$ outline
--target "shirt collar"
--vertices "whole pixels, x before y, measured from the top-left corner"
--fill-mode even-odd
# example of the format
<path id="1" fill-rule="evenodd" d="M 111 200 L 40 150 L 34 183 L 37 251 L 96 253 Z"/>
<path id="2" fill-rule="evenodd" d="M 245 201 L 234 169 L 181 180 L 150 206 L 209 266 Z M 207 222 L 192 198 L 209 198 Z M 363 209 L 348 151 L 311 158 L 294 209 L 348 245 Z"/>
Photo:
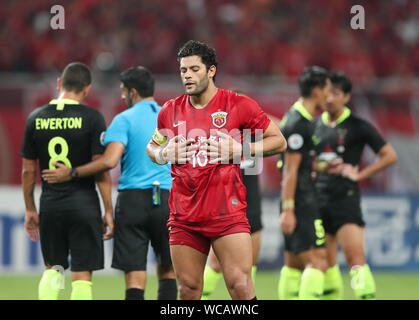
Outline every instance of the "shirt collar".
<path id="1" fill-rule="evenodd" d="M 351 110 L 346 106 L 344 106 L 343 112 L 335 122 L 335 125 L 337 125 L 341 123 L 347 119 L 351 114 Z M 329 114 L 326 111 L 322 113 L 322 120 L 325 125 L 328 125 Z"/>
<path id="2" fill-rule="evenodd" d="M 57 107 L 57 110 L 63 110 L 65 104 L 73 105 L 77 105 L 81 104 L 77 101 L 72 99 L 62 98 L 64 99 L 54 99 L 49 102 L 49 104 L 55 105 L 56 103 Z"/>
<path id="3" fill-rule="evenodd" d="M 307 111 L 299 99 L 298 101 L 294 103 L 293 108 L 299 112 L 303 117 L 310 121 L 314 120 L 313 119 L 312 115 Z"/>

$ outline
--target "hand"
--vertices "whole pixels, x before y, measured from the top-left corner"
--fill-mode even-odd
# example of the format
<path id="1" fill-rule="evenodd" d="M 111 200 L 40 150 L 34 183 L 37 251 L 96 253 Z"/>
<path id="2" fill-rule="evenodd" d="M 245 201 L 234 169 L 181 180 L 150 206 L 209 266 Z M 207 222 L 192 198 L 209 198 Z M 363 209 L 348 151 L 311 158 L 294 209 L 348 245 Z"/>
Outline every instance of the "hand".
<path id="1" fill-rule="evenodd" d="M 343 161 L 340 157 L 339 159 L 332 160 L 328 162 L 327 161 L 326 171 L 328 174 L 335 175 L 340 175 L 343 169 Z"/>
<path id="2" fill-rule="evenodd" d="M 359 175 L 358 166 L 354 166 L 350 164 L 345 164 L 344 163 L 343 168 L 341 175 L 355 182 L 357 182 L 359 179 Z"/>
<path id="3" fill-rule="evenodd" d="M 289 235 L 293 233 L 295 229 L 296 225 L 296 219 L 294 211 L 290 210 L 285 210 L 287 211 L 283 211 L 280 217 L 279 224 L 281 229 L 284 234 Z"/>
<path id="4" fill-rule="evenodd" d="M 71 180 L 71 169 L 69 168 L 65 165 L 61 163 L 57 162 L 53 162 L 52 164 L 57 168 L 52 170 L 50 169 L 44 169 L 42 172 L 42 179 L 49 183 L 59 183 L 66 182 Z"/>
<path id="5" fill-rule="evenodd" d="M 112 211 L 108 211 L 110 212 L 106 212 L 103 218 L 103 240 L 108 240 L 112 238 L 114 234 L 114 219 L 113 221 Z"/>
<path id="6" fill-rule="evenodd" d="M 193 139 L 189 139 L 182 142 L 179 142 L 182 136 L 178 135 L 169 140 L 168 145 L 164 148 L 163 152 L 163 156 L 168 162 L 180 164 L 185 164 L 186 162 L 191 160 L 191 158 L 195 153 L 197 149 L 197 145 L 193 143 L 196 141 Z"/>
<path id="7" fill-rule="evenodd" d="M 233 163 L 239 164 L 241 159 L 242 151 L 242 144 L 237 141 L 231 136 L 220 131 L 216 131 L 221 141 L 207 140 L 207 144 L 206 151 L 207 149 L 207 154 L 210 158 L 209 164 L 224 163 L 229 163 L 229 161 L 233 159 Z"/>
<path id="8" fill-rule="evenodd" d="M 30 238 L 33 242 L 37 242 L 40 238 L 39 233 L 39 216 L 37 212 L 38 211 L 35 211 L 27 210 L 25 216 L 24 227 L 26 231 Z"/>

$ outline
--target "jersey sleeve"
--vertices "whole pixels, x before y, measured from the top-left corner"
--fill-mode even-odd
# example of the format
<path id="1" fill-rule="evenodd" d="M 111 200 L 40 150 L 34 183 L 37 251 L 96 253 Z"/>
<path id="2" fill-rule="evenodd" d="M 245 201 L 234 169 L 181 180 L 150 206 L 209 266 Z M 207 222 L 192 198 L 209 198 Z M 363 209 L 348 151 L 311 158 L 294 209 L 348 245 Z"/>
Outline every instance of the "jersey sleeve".
<path id="1" fill-rule="evenodd" d="M 158 115 L 157 126 L 157 127 L 152 137 L 152 140 L 159 145 L 161 145 L 165 144 L 167 140 L 170 136 L 168 133 L 169 127 L 170 129 L 169 124 L 167 120 L 167 117 L 169 102 L 166 102 L 161 109 Z"/>
<path id="2" fill-rule="evenodd" d="M 105 149 L 103 144 L 103 140 L 106 129 L 106 125 L 105 120 L 103 116 L 100 112 L 96 112 L 94 115 L 92 123 L 91 132 L 91 151 L 92 155 L 99 154 L 103 154 Z"/>
<path id="3" fill-rule="evenodd" d="M 30 159 L 34 160 L 38 158 L 35 142 L 33 136 L 35 124 L 34 121 L 34 117 L 30 114 L 26 121 L 25 126 L 24 133 L 24 137 L 22 142 L 20 154 L 23 158 Z"/>
<path id="4" fill-rule="evenodd" d="M 284 136 L 287 141 L 287 148 L 286 152 L 295 153 L 301 153 L 307 150 L 311 141 L 309 136 L 307 127 L 303 121 L 297 121 L 291 126 L 285 126 L 285 129 L 283 131 Z"/>
<path id="5" fill-rule="evenodd" d="M 241 118 L 241 127 L 244 129 L 251 129 L 253 135 L 256 129 L 262 130 L 265 132 L 269 125 L 271 120 L 268 117 L 263 111 L 257 103 L 257 102 L 247 97 L 240 96 L 238 100 L 239 113 Z"/>
<path id="6" fill-rule="evenodd" d="M 369 122 L 365 121 L 364 122 L 364 128 L 363 128 L 365 140 L 368 145 L 372 148 L 375 153 L 378 153 L 381 148 L 387 143 L 384 139 L 373 126 Z"/>
<path id="7" fill-rule="evenodd" d="M 129 123 L 127 119 L 121 114 L 120 114 L 116 116 L 115 117 L 106 131 L 104 141 L 104 146 L 106 147 L 109 143 L 114 142 L 120 142 L 126 147 L 128 143 L 128 133 L 130 124 Z"/>

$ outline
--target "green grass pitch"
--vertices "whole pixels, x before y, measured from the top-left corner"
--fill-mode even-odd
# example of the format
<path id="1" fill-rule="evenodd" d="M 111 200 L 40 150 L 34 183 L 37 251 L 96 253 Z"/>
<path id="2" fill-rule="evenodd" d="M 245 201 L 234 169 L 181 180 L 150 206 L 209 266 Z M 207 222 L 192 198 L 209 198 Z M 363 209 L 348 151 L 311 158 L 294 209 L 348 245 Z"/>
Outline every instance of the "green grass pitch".
<path id="1" fill-rule="evenodd" d="M 376 272 L 374 273 L 377 289 L 377 299 L 384 300 L 402 299 L 403 300 L 419 300 L 419 273 Z M 37 299 L 37 293 L 38 283 L 41 275 L 19 276 L 12 275 L 8 276 L 0 276 L 0 300 L 33 300 Z M 124 278 L 122 274 L 120 275 L 93 275 L 93 295 L 94 299 L 105 300 L 119 300 L 124 299 Z M 279 272 L 265 272 L 261 271 L 257 273 L 255 288 L 258 299 L 265 300 L 277 300 L 277 284 L 279 276 Z M 157 280 L 156 276 L 149 276 L 147 279 L 147 286 L 145 294 L 145 299 L 156 299 L 157 295 Z M 224 283 L 221 279 L 215 291 L 209 299 L 230 299 Z M 350 283 L 349 276 L 343 271 L 345 289 L 344 294 L 344 299 L 354 299 L 353 291 L 350 287 Z M 67 275 L 65 283 L 65 288 L 60 295 L 60 299 L 69 299 L 71 291 L 71 278 Z"/>

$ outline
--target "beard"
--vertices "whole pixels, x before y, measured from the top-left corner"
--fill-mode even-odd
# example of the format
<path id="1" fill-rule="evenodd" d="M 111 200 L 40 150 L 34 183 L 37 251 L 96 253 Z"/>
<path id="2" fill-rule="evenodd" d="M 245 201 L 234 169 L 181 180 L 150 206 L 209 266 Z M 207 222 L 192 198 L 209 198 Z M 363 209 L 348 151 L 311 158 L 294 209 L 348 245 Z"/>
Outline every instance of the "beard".
<path id="1" fill-rule="evenodd" d="M 133 102 L 131 97 L 129 96 L 128 95 L 125 99 L 126 105 L 127 103 L 127 108 L 131 108 L 133 106 Z"/>
<path id="2" fill-rule="evenodd" d="M 196 84 L 196 88 L 193 90 L 189 92 L 186 89 L 186 94 L 190 96 L 198 96 L 200 95 L 207 90 L 209 84 L 209 80 L 208 77 L 204 77 Z"/>

